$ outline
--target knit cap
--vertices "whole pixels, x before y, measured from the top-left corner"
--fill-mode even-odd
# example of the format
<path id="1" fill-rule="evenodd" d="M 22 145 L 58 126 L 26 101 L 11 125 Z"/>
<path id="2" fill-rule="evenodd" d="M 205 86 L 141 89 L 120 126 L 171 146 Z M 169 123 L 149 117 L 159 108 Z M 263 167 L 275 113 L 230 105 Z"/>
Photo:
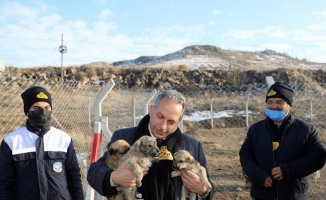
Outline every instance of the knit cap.
<path id="1" fill-rule="evenodd" d="M 48 102 L 52 109 L 52 102 L 51 95 L 47 90 L 42 87 L 38 86 L 34 86 L 29 88 L 22 93 L 21 96 L 23 100 L 24 106 L 24 113 L 27 114 L 29 110 L 34 103 L 42 101 L 44 102 Z"/>
<path id="2" fill-rule="evenodd" d="M 276 82 L 272 85 L 271 85 L 266 95 L 266 99 L 265 101 L 266 103 L 269 98 L 274 98 L 276 97 L 281 98 L 285 101 L 292 107 L 293 101 L 294 92 L 293 91 L 289 85 L 290 84 L 288 84 L 284 82 Z"/>

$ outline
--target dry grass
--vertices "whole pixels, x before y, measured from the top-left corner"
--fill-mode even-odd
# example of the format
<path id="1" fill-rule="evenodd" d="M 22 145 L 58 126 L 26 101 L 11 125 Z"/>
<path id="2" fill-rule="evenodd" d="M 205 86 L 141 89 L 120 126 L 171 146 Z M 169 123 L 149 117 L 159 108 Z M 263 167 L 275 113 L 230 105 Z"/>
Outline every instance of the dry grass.
<path id="1" fill-rule="evenodd" d="M 217 189 L 217 192 L 214 197 L 214 200 L 233 200 L 246 199 L 250 200 L 250 189 L 246 185 L 246 183 L 242 173 L 242 169 L 240 165 L 238 153 L 241 145 L 246 135 L 247 128 L 221 128 L 212 130 L 202 129 L 186 133 L 202 141 L 207 160 L 207 165 L 211 178 Z M 325 166 L 321 171 L 321 178 L 316 180 L 310 178 L 310 186 L 308 194 L 309 199 L 325 199 L 326 195 L 325 188 L 326 190 L 326 176 L 325 178 L 326 171 Z M 323 139 L 326 141 L 326 136 L 325 132 L 322 132 Z"/>
<path id="2" fill-rule="evenodd" d="M 206 120 L 198 122 L 184 122 L 184 129 L 187 134 L 191 135 L 202 142 L 207 158 L 208 169 L 212 180 L 216 186 L 217 190 L 214 200 L 249 199 L 249 189 L 245 187 L 245 183 L 239 161 L 238 152 L 246 134 L 246 129 L 243 116 L 233 116 L 235 117 L 214 119 L 214 129 L 210 129 L 210 120 Z M 60 128 L 59 123 L 71 135 L 74 140 L 77 153 L 90 153 L 93 136 L 93 123 L 90 128 L 88 122 L 88 102 L 90 97 L 91 105 L 91 114 L 93 114 L 93 104 L 95 96 L 99 93 L 100 89 L 85 91 L 81 88 L 63 87 L 56 86 L 50 90 L 54 93 L 54 113 L 59 122 L 54 125 Z M 143 103 L 150 91 L 136 92 L 120 88 L 112 91 L 108 97 L 104 100 L 102 110 L 104 115 L 109 118 L 109 125 L 112 132 L 117 129 L 132 126 L 132 115 L 133 103 L 136 102 L 136 116 L 143 114 Z M 23 114 L 22 107 L 22 103 L 20 97 L 21 89 L 14 85 L 9 85 L 0 91 L 1 102 L 0 111 L 1 122 L 0 133 L 0 140 L 7 133 L 22 125 L 26 119 Z M 229 95 L 215 96 L 212 98 L 209 93 L 196 93 L 192 95 L 187 95 L 187 105 L 186 114 L 190 114 L 197 111 L 209 110 L 212 102 L 214 112 L 229 110 L 243 111 L 248 98 L 244 96 Z M 318 129 L 325 142 L 326 140 L 326 127 L 325 123 L 326 115 L 326 109 L 324 106 L 324 96 L 316 96 L 315 101 L 314 113 L 317 115 L 313 122 Z M 310 180 L 309 199 L 324 199 L 326 196 L 326 185 L 325 168 L 321 172 L 321 178 L 317 180 Z M 305 114 L 309 113 L 309 104 L 312 96 L 307 95 L 303 95 L 304 97 L 296 99 L 294 107 L 295 114 L 301 118 L 305 119 Z M 249 110 L 260 113 L 264 110 L 264 95 L 251 96 L 249 103 Z M 262 118 L 262 114 L 250 117 L 249 125 Z M 31 84 L 26 83 L 23 87 Z"/>

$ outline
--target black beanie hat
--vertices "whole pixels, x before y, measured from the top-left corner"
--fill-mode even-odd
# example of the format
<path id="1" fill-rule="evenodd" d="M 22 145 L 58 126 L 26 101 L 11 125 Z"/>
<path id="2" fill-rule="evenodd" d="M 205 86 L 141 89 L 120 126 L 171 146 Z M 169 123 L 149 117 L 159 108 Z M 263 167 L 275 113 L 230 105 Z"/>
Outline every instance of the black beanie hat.
<path id="1" fill-rule="evenodd" d="M 52 102 L 51 95 L 47 90 L 42 87 L 38 86 L 34 86 L 29 88 L 22 93 L 21 96 L 23 100 L 24 106 L 24 113 L 27 114 L 29 110 L 34 103 L 42 101 L 44 102 L 48 102 L 52 109 Z"/>
<path id="2" fill-rule="evenodd" d="M 290 86 L 287 83 L 283 82 L 275 82 L 269 89 L 266 95 L 266 99 L 265 101 L 266 103 L 269 98 L 274 98 L 276 97 L 281 98 L 285 101 L 292 107 L 294 93 Z"/>

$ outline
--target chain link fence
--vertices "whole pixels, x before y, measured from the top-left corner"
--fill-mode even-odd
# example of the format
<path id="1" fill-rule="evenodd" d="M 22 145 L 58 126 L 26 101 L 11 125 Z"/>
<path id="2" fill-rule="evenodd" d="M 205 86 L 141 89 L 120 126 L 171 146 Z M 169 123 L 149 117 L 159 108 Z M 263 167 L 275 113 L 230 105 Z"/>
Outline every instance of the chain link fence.
<path id="1" fill-rule="evenodd" d="M 249 188 L 243 176 L 240 166 L 238 152 L 241 144 L 245 138 L 248 127 L 255 122 L 264 118 L 265 100 L 267 85 L 263 84 L 257 84 L 248 86 L 240 86 L 248 88 L 225 87 L 221 85 L 207 88 L 196 86 L 188 86 L 184 85 L 177 87 L 164 89 L 175 89 L 183 93 L 187 100 L 187 107 L 180 127 L 185 134 L 191 135 L 202 142 L 207 158 L 208 169 L 212 180 L 218 188 L 214 199 L 250 199 Z M 84 84 L 75 81 L 52 84 L 48 81 L 33 79 L 12 80 L 3 75 L 0 79 L 0 140 L 6 134 L 24 125 L 26 118 L 23 112 L 23 105 L 20 95 L 26 88 L 35 85 L 43 86 L 49 90 L 53 98 L 53 126 L 63 130 L 72 136 L 80 163 L 85 190 L 87 185 L 85 178 L 91 154 L 93 136 L 94 114 L 94 100 L 104 85 Z M 152 96 L 159 92 L 154 89 L 126 88 L 116 85 L 103 102 L 102 109 L 102 115 L 108 118 L 109 129 L 112 133 L 118 129 L 137 125 L 140 119 L 147 113 L 149 108 L 147 102 L 152 101 Z M 308 121 L 314 124 L 322 138 L 326 141 L 326 108 L 325 87 L 315 88 L 304 85 L 293 86 L 295 93 L 294 104 L 292 110 L 295 116 Z M 320 178 L 311 177 L 308 199 L 326 199 L 326 171 L 324 167 L 320 172 Z M 107 140 L 103 138 L 101 149 L 106 149 Z"/>

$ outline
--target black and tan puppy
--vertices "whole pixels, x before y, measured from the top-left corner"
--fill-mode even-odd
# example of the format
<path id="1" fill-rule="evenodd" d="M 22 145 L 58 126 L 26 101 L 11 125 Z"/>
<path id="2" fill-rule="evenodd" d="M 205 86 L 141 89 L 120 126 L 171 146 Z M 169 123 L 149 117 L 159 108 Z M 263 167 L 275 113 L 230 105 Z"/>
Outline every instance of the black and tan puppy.
<path id="1" fill-rule="evenodd" d="M 124 140 L 117 140 L 111 144 L 108 150 L 107 157 L 106 161 L 105 162 L 108 167 L 112 169 L 116 169 L 119 161 L 123 155 L 124 155 L 130 150 L 130 146 L 129 143 Z M 123 199 L 121 194 L 116 194 L 118 195 L 113 195 L 107 196 L 107 199 L 110 200 L 121 200 Z"/>
<path id="2" fill-rule="evenodd" d="M 141 187 L 143 177 L 146 173 L 143 172 L 143 168 L 149 168 L 154 162 L 158 162 L 157 154 L 160 152 L 155 139 L 149 136 L 143 136 L 137 140 L 131 147 L 129 151 L 120 159 L 117 166 L 118 166 L 127 159 L 130 158 L 128 165 L 128 169 L 133 173 L 136 178 L 136 187 L 130 187 L 128 188 L 120 186 L 117 186 L 118 193 L 122 195 L 123 200 L 128 200 L 137 199 L 141 198 L 141 194 L 137 193 L 137 187 Z"/>
<path id="3" fill-rule="evenodd" d="M 130 149 L 130 147 L 129 143 L 124 140 L 118 140 L 114 142 L 109 146 L 106 162 L 106 165 L 112 169 L 116 169 L 118 162 L 122 156 L 126 154 Z"/>
<path id="4" fill-rule="evenodd" d="M 181 171 L 182 169 L 186 169 L 190 170 L 195 173 L 200 177 L 202 182 L 209 192 L 210 189 L 211 191 L 211 185 L 208 180 L 206 170 L 203 166 L 201 166 L 199 162 L 195 160 L 191 154 L 188 151 L 184 150 L 180 150 L 176 152 L 175 152 L 173 156 L 173 166 L 174 170 L 171 174 L 172 177 L 180 176 L 181 175 Z M 187 189 L 184 185 L 182 188 L 182 193 L 181 200 L 194 200 L 198 199 L 196 193 L 192 193 L 192 192 L 187 190 Z"/>

